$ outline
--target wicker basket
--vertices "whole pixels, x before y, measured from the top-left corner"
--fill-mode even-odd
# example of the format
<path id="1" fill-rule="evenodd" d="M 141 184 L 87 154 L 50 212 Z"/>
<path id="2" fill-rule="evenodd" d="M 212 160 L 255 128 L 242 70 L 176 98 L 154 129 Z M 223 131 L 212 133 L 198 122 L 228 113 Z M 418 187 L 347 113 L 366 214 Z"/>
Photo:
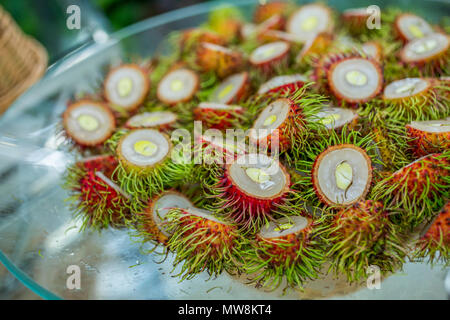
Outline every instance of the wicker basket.
<path id="1" fill-rule="evenodd" d="M 41 44 L 23 33 L 8 13 L 0 6 L 0 114 L 4 112 L 15 99 L 42 76 L 46 69 L 48 58 L 47 53 Z"/>

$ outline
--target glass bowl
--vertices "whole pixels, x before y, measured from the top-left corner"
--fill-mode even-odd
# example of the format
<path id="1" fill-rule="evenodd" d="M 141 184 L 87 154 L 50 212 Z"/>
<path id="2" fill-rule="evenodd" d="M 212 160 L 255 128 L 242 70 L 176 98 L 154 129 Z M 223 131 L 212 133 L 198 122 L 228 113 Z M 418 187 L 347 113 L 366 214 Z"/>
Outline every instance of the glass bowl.
<path id="1" fill-rule="evenodd" d="M 123 58 L 150 57 L 158 51 L 166 50 L 164 42 L 169 32 L 196 26 L 205 21 L 210 11 L 220 3 L 208 2 L 167 13 L 135 24 L 112 35 L 101 34 L 94 37 L 97 41 L 77 50 L 50 67 L 44 78 L 19 98 L 0 120 L 0 189 L 0 260 L 24 285 L 42 297 L 48 299 L 263 299 L 282 298 L 286 299 L 327 297 L 345 299 L 445 299 L 444 279 L 445 271 L 442 267 L 432 268 L 426 264 L 406 263 L 403 271 L 389 277 L 382 282 L 380 289 L 361 288 L 341 286 L 335 282 L 313 283 L 305 294 L 291 293 L 284 295 L 279 291 L 268 293 L 249 286 L 239 280 L 224 274 L 210 281 L 205 273 L 193 279 L 182 282 L 170 275 L 172 256 L 168 256 L 163 262 L 157 254 L 143 255 L 140 251 L 140 244 L 133 242 L 126 230 L 109 229 L 102 232 L 79 232 L 79 223 L 73 219 L 66 203 L 67 193 L 62 187 L 62 175 L 68 163 L 73 162 L 73 154 L 67 153 L 61 146 L 62 141 L 55 133 L 67 100 L 76 92 L 84 91 L 89 92 L 102 78 L 104 67 Z M 392 4 L 408 11 L 413 11 L 435 23 L 449 10 L 449 4 L 442 1 L 376 1 L 381 8 Z M 329 1 L 329 5 L 339 10 L 372 5 L 371 1 L 336 1 Z M 226 2 L 236 5 L 249 17 L 257 1 L 238 0 Z M 70 284 L 73 268 L 79 268 L 81 276 L 81 287 L 72 289 Z"/>

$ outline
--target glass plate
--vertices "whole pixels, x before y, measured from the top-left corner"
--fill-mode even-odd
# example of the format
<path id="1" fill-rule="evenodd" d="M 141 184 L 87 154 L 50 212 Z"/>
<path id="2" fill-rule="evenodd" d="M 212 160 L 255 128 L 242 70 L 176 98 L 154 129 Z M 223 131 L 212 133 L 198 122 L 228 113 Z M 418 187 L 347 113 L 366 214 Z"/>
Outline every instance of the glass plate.
<path id="1" fill-rule="evenodd" d="M 196 26 L 205 21 L 210 10 L 219 3 L 209 2 L 164 14 L 138 23 L 120 31 L 99 42 L 90 44 L 74 52 L 49 68 L 45 77 L 18 99 L 0 120 L 0 260 L 25 285 L 43 298 L 86 299 L 246 299 L 301 298 L 296 292 L 282 296 L 280 291 L 269 293 L 255 289 L 227 275 L 222 275 L 216 279 L 207 281 L 208 275 L 201 274 L 193 280 L 181 282 L 170 275 L 172 256 L 161 262 L 158 255 L 141 255 L 138 243 L 133 242 L 126 230 L 105 230 L 100 234 L 93 232 L 78 232 L 79 223 L 73 220 L 65 202 L 68 194 L 61 187 L 63 173 L 67 164 L 73 161 L 73 154 L 67 153 L 61 146 L 62 142 L 55 133 L 67 100 L 76 92 L 89 91 L 101 80 L 105 66 L 121 59 L 137 56 L 150 58 L 155 52 L 165 50 L 164 40 L 169 32 Z M 319 282 L 310 285 L 322 289 L 312 288 L 303 297 L 317 297 L 328 296 L 349 299 L 396 299 L 400 298 L 445 299 L 444 270 L 439 267 L 431 268 L 424 264 L 406 263 L 403 272 L 391 276 L 381 283 L 381 288 L 372 290 L 341 287 L 336 282 L 330 281 L 325 286 Z M 408 11 L 414 11 L 434 22 L 438 22 L 442 15 L 449 10 L 449 5 L 441 1 L 409 1 L 376 1 L 381 8 L 394 4 Z M 77 266 L 81 273 L 81 289 L 68 289 L 67 284 L 70 274 L 70 266 Z M 329 1 L 330 6 L 340 9 L 372 5 L 371 1 L 337 1 Z M 240 0 L 230 2 L 240 7 L 249 18 L 256 1 Z"/>

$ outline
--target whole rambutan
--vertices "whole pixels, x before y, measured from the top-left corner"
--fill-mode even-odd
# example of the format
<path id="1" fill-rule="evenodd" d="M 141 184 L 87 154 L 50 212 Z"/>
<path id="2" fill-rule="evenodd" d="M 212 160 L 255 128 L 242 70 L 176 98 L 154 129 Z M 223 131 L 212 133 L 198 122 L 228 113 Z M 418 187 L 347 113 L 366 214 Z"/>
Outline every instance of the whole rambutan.
<path id="1" fill-rule="evenodd" d="M 234 127 L 239 123 L 241 116 L 243 112 L 243 108 L 239 106 L 235 105 L 229 105 L 220 103 L 208 102 L 201 102 L 199 106 L 193 109 L 194 119 L 200 121 L 208 128 L 213 128 L 221 130 Z"/>
<path id="2" fill-rule="evenodd" d="M 395 271 L 403 265 L 405 254 L 399 237 L 399 233 L 394 225 L 390 220 L 388 213 L 381 202 L 377 202 L 372 200 L 364 200 L 355 203 L 351 206 L 345 207 L 336 213 L 332 213 L 323 217 L 326 221 L 318 232 L 318 236 L 330 246 L 327 249 L 327 257 L 331 259 L 331 264 L 330 269 L 337 275 L 341 273 L 346 274 L 349 282 L 359 281 L 367 277 L 366 271 L 369 266 L 374 265 L 380 268 L 380 272 L 384 274 Z"/>
<path id="3" fill-rule="evenodd" d="M 450 202 L 447 202 L 438 214 L 428 226 L 427 230 L 415 244 L 415 249 L 413 253 L 413 258 L 420 259 L 428 258 L 429 263 L 442 262 L 448 266 L 450 257 L 449 253 L 450 241 Z"/>
<path id="4" fill-rule="evenodd" d="M 405 126 L 408 135 L 411 139 L 410 143 L 412 147 L 414 154 L 419 157 L 432 153 L 438 153 L 450 149 L 450 119 L 440 119 L 442 120 L 420 121 L 413 121 Z"/>
<path id="5" fill-rule="evenodd" d="M 210 211 L 194 208 L 182 209 L 171 209 L 166 215 L 163 224 L 164 229 L 171 235 L 167 244 L 168 249 L 175 253 L 174 270 L 180 264 L 182 268 L 176 276 L 181 276 L 182 280 L 187 279 L 191 279 L 201 272 L 206 271 L 212 277 L 216 277 L 224 271 L 230 272 L 234 272 L 240 258 L 241 247 L 243 243 L 243 238 L 239 233 L 237 228 L 234 224 L 214 216 Z"/>
<path id="6" fill-rule="evenodd" d="M 150 89 L 150 79 L 147 70 L 136 64 L 124 64 L 110 70 L 104 81 L 104 95 L 106 99 L 113 108 L 118 108 L 120 112 L 122 110 L 127 112 L 131 112 L 137 109 L 144 101 L 147 96 Z"/>
<path id="7" fill-rule="evenodd" d="M 287 216 L 270 222 L 264 226 L 251 243 L 250 249 L 245 251 L 243 269 L 250 277 L 251 283 L 256 283 L 256 287 L 261 287 L 265 289 L 274 290 L 280 286 L 285 279 L 286 284 L 286 288 L 294 288 L 301 289 L 305 280 L 318 278 L 319 270 L 324 260 L 325 253 L 322 246 L 319 241 L 315 238 L 314 233 L 316 227 L 316 223 L 309 219 L 302 216 Z"/>
<path id="8" fill-rule="evenodd" d="M 67 173 L 65 186 L 71 194 L 69 199 L 77 216 L 81 217 L 83 222 L 82 229 L 87 228 L 100 229 L 110 227 L 123 227 L 129 224 L 133 220 L 130 208 L 130 196 L 120 189 L 118 185 L 111 180 L 113 173 L 117 166 L 118 162 L 113 156 L 106 155 L 89 158 L 76 163 L 68 169 Z"/>
<path id="9" fill-rule="evenodd" d="M 63 122 L 64 132 L 74 143 L 82 148 L 100 147 L 114 132 L 116 124 L 114 116 L 111 110 L 101 103 L 89 100 L 80 100 L 69 105 L 63 115 Z"/>
<path id="10" fill-rule="evenodd" d="M 213 71 L 221 78 L 223 78 L 234 73 L 238 72 L 242 68 L 244 64 L 243 55 L 239 51 L 235 51 L 225 47 L 214 44 L 204 42 L 199 44 L 196 54 L 197 60 L 197 64 L 204 72 Z"/>
<path id="11" fill-rule="evenodd" d="M 250 80 L 248 72 L 243 72 L 236 74 L 232 75 L 223 80 L 214 90 L 209 97 L 209 102 L 215 102 L 225 104 L 229 104 L 238 103 L 247 97 L 249 93 L 250 87 Z"/>
<path id="12" fill-rule="evenodd" d="M 158 99 L 164 103 L 171 105 L 174 105 L 178 103 L 185 102 L 189 101 L 194 95 L 197 91 L 199 87 L 200 82 L 199 77 L 195 72 L 189 69 L 183 68 L 176 68 L 170 71 L 162 78 L 158 84 L 157 91 L 157 95 Z"/>

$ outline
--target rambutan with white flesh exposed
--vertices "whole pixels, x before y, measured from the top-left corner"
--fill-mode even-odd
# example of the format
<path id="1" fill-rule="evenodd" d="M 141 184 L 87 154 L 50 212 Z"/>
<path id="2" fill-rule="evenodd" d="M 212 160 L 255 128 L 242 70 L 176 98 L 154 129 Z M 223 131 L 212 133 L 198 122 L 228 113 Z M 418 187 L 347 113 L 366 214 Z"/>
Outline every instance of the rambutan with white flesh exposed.
<path id="1" fill-rule="evenodd" d="M 252 242 L 250 248 L 245 251 L 243 270 L 249 275 L 251 283 L 255 283 L 257 287 L 269 290 L 276 290 L 285 280 L 286 288 L 301 289 L 305 281 L 318 278 L 320 268 L 324 260 L 325 255 L 324 248 L 314 235 L 314 232 L 317 224 L 310 219 L 302 216 L 287 216 L 285 217 L 271 221 L 263 227 Z"/>
<path id="2" fill-rule="evenodd" d="M 235 127 L 239 123 L 241 116 L 243 112 L 243 107 L 236 105 L 231 105 L 219 103 L 211 102 L 202 102 L 197 107 L 193 109 L 194 119 L 201 122 L 208 128 L 213 128 L 221 130 L 230 128 Z"/>
<path id="3" fill-rule="evenodd" d="M 406 44 L 399 53 L 400 60 L 408 67 L 417 67 L 425 74 L 435 76 L 448 74 L 450 67 L 450 36 L 440 33 L 431 33 L 421 38 L 415 39 Z"/>
<path id="4" fill-rule="evenodd" d="M 286 31 L 290 33 L 294 34 L 304 42 L 312 38 L 317 34 L 321 32 L 332 32 L 334 26 L 333 19 L 333 14 L 330 8 L 321 4 L 308 4 L 302 6 L 291 14 L 286 24 Z"/>
<path id="5" fill-rule="evenodd" d="M 230 272 L 235 272 L 236 267 L 240 262 L 241 247 L 245 240 L 240 234 L 236 225 L 229 221 L 215 216 L 209 211 L 195 208 L 171 209 L 166 215 L 162 226 L 171 235 L 167 244 L 169 250 L 175 253 L 174 269 L 181 264 L 181 269 L 176 276 L 180 276 L 182 280 L 191 279 L 201 272 L 206 271 L 212 277 L 216 277 L 224 271 Z"/>
<path id="6" fill-rule="evenodd" d="M 276 76 L 270 79 L 266 82 L 262 84 L 259 88 L 257 92 L 260 96 L 267 93 L 279 93 L 283 94 L 288 93 L 294 93 L 301 88 L 308 82 L 308 78 L 301 74 L 294 74 L 290 75 L 286 75 Z"/>
<path id="7" fill-rule="evenodd" d="M 71 194 L 69 199 L 72 204 L 72 208 L 77 216 L 82 218 L 82 229 L 91 228 L 98 230 L 110 227 L 122 227 L 126 226 L 134 220 L 130 210 L 130 203 L 131 197 L 122 190 L 116 183 L 111 180 L 114 171 L 118 165 L 118 161 L 113 156 L 107 155 L 103 155 L 84 159 L 69 167 L 65 179 L 65 186 Z"/>
<path id="8" fill-rule="evenodd" d="M 212 71 L 216 73 L 218 77 L 223 78 L 227 76 L 240 71 L 244 64 L 244 60 L 243 56 L 241 52 L 230 49 L 226 47 L 214 44 L 204 42 L 200 44 L 196 52 L 197 64 L 203 72 Z"/>
<path id="9" fill-rule="evenodd" d="M 380 63 L 382 62 L 383 54 L 383 48 L 381 44 L 379 42 L 375 41 L 369 41 L 362 44 L 361 47 L 362 52 L 370 58 Z"/>
<path id="10" fill-rule="evenodd" d="M 254 231 L 272 218 L 272 211 L 285 202 L 290 192 L 290 177 L 285 168 L 278 161 L 263 154 L 257 154 L 253 153 L 238 156 L 227 163 L 223 172 L 219 176 L 215 177 L 215 182 L 206 186 L 210 198 L 215 199 L 214 208 L 227 216 L 239 225 L 246 230 Z"/>
<path id="11" fill-rule="evenodd" d="M 244 72 L 236 74 L 230 76 L 225 79 L 214 89 L 209 98 L 209 102 L 215 102 L 225 104 L 230 104 L 237 103 L 246 98 L 249 93 L 250 87 L 250 80 L 248 72 Z"/>
<path id="12" fill-rule="evenodd" d="M 393 81 L 384 88 L 383 97 L 382 97 L 384 105 L 386 111 L 391 117 L 406 121 L 438 119 L 449 115 L 448 105 L 450 88 L 441 85 L 440 82 L 430 78 L 407 78 L 399 80 Z"/>
<path id="13" fill-rule="evenodd" d="M 154 129 L 135 129 L 122 136 L 119 141 L 111 141 L 112 148 L 115 148 L 119 163 L 116 173 L 117 179 L 124 190 L 136 199 L 135 204 L 141 207 L 143 199 L 148 199 L 168 187 L 174 187 L 185 179 L 188 179 L 192 165 L 191 160 L 185 157 L 183 148 L 175 148 L 167 135 Z"/>
<path id="14" fill-rule="evenodd" d="M 104 94 L 106 99 L 113 108 L 117 108 L 121 111 L 132 112 L 142 105 L 148 94 L 150 89 L 150 79 L 147 70 L 136 64 L 124 64 L 110 70 L 104 81 Z"/>
<path id="15" fill-rule="evenodd" d="M 152 112 L 145 112 L 137 114 L 128 119 L 125 125 L 128 129 L 149 128 L 155 128 L 161 131 L 166 131 L 170 130 L 174 126 L 178 119 L 177 115 L 175 113 L 168 111 L 156 111 Z"/>
<path id="16" fill-rule="evenodd" d="M 155 246 L 161 244 L 166 245 L 171 235 L 164 227 L 163 222 L 168 212 L 173 209 L 178 208 L 185 209 L 194 208 L 193 203 L 185 196 L 179 192 L 171 190 L 169 190 L 156 195 L 150 199 L 147 205 L 138 216 L 137 230 L 140 237 L 142 237 L 145 242 L 149 241 L 155 244 Z"/>
<path id="17" fill-rule="evenodd" d="M 250 55 L 249 60 L 250 64 L 258 70 L 263 74 L 267 75 L 273 73 L 276 69 L 287 65 L 289 60 L 289 53 L 291 47 L 289 43 L 284 41 L 275 41 L 263 45 L 255 49 Z"/>
<path id="18" fill-rule="evenodd" d="M 414 154 L 419 157 L 432 153 L 438 153 L 450 149 L 450 119 L 443 119 L 439 120 L 419 121 L 413 121 L 406 125 L 407 134 L 411 139 L 410 143 L 412 147 Z"/>
<path id="19" fill-rule="evenodd" d="M 196 50 L 198 45 L 203 42 L 211 43 L 219 45 L 224 45 L 226 41 L 222 36 L 215 32 L 198 28 L 194 28 L 183 31 L 180 38 L 180 45 L 182 53 L 188 53 Z"/>
<path id="20" fill-rule="evenodd" d="M 305 65 L 309 67 L 312 63 L 313 59 L 317 59 L 317 56 L 326 53 L 330 47 L 333 40 L 333 35 L 325 32 L 321 32 L 306 41 L 299 53 L 295 59 L 297 63 L 301 65 Z"/>
<path id="21" fill-rule="evenodd" d="M 183 68 L 177 68 L 174 70 L 170 71 L 162 78 L 158 84 L 157 91 L 157 95 L 158 99 L 164 103 L 171 105 L 174 105 L 178 103 L 190 101 L 198 90 L 200 82 L 199 77 L 195 72 L 189 69 Z"/>
<path id="22" fill-rule="evenodd" d="M 279 16 L 285 19 L 291 8 L 291 4 L 287 2 L 283 1 L 272 1 L 267 3 L 259 4 L 255 9 L 253 17 L 253 21 L 258 24 L 262 23 L 275 16 Z M 284 22 L 276 29 L 282 29 Z"/>
<path id="23" fill-rule="evenodd" d="M 351 35 L 359 35 L 363 33 L 368 30 L 367 25 L 367 21 L 373 13 L 365 8 L 352 8 L 344 10 L 341 16 L 344 25 Z"/>
<path id="24" fill-rule="evenodd" d="M 406 225 L 406 228 L 413 228 L 432 216 L 434 212 L 444 205 L 445 199 L 449 199 L 450 173 L 450 153 L 447 149 L 446 152 L 430 154 L 418 159 L 395 172 L 390 176 L 382 180 L 375 185 L 371 194 L 372 198 L 382 201 L 390 208 L 395 208 L 400 211 L 397 217 L 399 223 Z"/>
<path id="25" fill-rule="evenodd" d="M 329 213 L 323 217 L 324 221 L 323 225 L 317 232 L 321 239 L 327 243 L 327 256 L 331 261 L 330 270 L 337 275 L 345 274 L 349 282 L 357 282 L 364 279 L 368 276 L 367 269 L 372 265 L 378 266 L 383 274 L 397 271 L 403 265 L 405 254 L 400 238 L 398 230 L 390 219 L 388 212 L 381 202 L 370 200 L 362 200 L 341 209 L 336 213 Z"/>
<path id="26" fill-rule="evenodd" d="M 418 259 L 420 260 L 427 259 L 429 263 L 433 264 L 438 263 L 442 263 L 448 267 L 450 260 L 450 202 L 448 201 L 429 225 L 426 231 L 418 240 L 415 244 L 415 248 L 413 252 L 413 259 Z"/>
<path id="27" fill-rule="evenodd" d="M 63 115 L 63 125 L 65 134 L 76 144 L 82 148 L 89 147 L 99 147 L 113 134 L 116 124 L 113 112 L 107 107 L 101 103 L 89 100 L 80 100 L 69 105 Z"/>
<path id="28" fill-rule="evenodd" d="M 357 112 L 352 109 L 344 108 L 329 106 L 325 106 L 318 112 L 312 116 L 307 121 L 315 122 L 319 123 L 323 125 L 328 129 L 338 131 L 338 132 L 345 126 L 349 129 L 353 129 L 358 122 L 359 116 Z"/>
<path id="29" fill-rule="evenodd" d="M 398 36 L 406 43 L 413 40 L 422 38 L 434 32 L 433 27 L 421 17 L 410 13 L 404 13 L 399 15 L 395 18 L 394 25 L 395 30 Z"/>

